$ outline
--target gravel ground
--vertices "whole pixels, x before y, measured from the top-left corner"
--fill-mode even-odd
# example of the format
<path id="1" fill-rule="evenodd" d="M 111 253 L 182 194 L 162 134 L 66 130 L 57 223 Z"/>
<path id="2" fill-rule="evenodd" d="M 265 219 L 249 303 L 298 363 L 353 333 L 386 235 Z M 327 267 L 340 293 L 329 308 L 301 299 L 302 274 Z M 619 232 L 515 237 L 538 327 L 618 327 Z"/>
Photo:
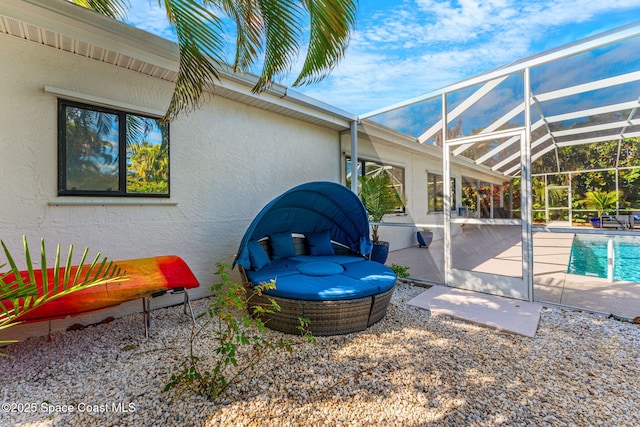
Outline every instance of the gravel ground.
<path id="1" fill-rule="evenodd" d="M 302 344 L 292 353 L 273 354 L 246 372 L 245 378 L 216 403 L 179 388 L 162 392 L 172 373 L 177 373 L 188 351 L 189 320 L 182 312 L 182 306 L 155 310 L 150 339 L 144 340 L 141 315 L 133 315 L 94 327 L 54 335 L 51 343 L 44 338 L 33 338 L 2 349 L 13 358 L 0 358 L 0 371 L 3 375 L 0 426 L 363 426 L 463 426 L 640 426 L 640 327 L 585 312 L 555 308 L 543 308 L 540 324 L 534 339 L 491 330 L 443 316 L 431 316 L 429 312 L 405 304 L 424 289 L 399 283 L 385 319 L 364 332 L 341 336 L 317 338 L 317 344 Z M 200 344 L 204 365 L 209 358 L 211 343 Z M 203 311 L 209 301 L 205 299 L 194 302 L 195 311 Z"/>

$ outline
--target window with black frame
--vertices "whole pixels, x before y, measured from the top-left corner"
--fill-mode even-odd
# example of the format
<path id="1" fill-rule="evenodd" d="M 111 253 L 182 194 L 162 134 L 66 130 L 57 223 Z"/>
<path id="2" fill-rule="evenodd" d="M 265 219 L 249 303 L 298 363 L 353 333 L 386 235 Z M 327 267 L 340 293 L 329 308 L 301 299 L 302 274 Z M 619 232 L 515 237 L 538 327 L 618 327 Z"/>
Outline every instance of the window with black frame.
<path id="1" fill-rule="evenodd" d="M 358 176 L 372 175 L 380 173 L 384 173 L 388 175 L 390 179 L 391 185 L 395 189 L 402 200 L 406 200 L 405 191 L 405 169 L 401 167 L 368 160 L 358 159 Z M 349 173 L 351 170 L 351 159 L 348 155 L 346 158 L 345 169 L 347 173 L 346 181 L 346 185 L 350 187 L 351 179 Z M 397 213 L 405 213 L 405 208 L 404 204 L 400 204 L 396 210 Z"/>
<path id="2" fill-rule="evenodd" d="M 429 173 L 427 175 L 427 191 L 428 207 L 427 205 L 428 212 L 442 212 L 444 209 L 444 193 L 443 176 L 439 174 Z M 451 210 L 456 210 L 455 178 L 451 178 L 451 197 L 450 201 L 451 205 Z"/>
<path id="3" fill-rule="evenodd" d="M 160 123 L 158 119 L 116 110 L 63 100 L 58 101 L 58 144 L 59 148 L 58 161 L 59 165 L 58 195 L 97 196 L 124 196 L 169 197 L 169 125 Z"/>

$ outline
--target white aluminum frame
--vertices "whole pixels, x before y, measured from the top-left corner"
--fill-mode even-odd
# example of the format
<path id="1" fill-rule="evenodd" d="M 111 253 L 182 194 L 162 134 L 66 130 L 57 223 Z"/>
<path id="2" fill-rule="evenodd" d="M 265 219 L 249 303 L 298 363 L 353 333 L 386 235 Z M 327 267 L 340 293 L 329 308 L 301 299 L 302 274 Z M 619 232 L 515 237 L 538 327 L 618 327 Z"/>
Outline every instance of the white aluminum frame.
<path id="1" fill-rule="evenodd" d="M 444 245 L 445 285 L 526 300 L 533 301 L 533 282 L 532 259 L 529 255 L 533 253 L 533 242 L 531 232 L 531 215 L 525 215 L 523 219 L 490 219 L 468 218 L 452 218 L 450 209 L 451 201 L 445 196 L 444 201 Z M 522 257 L 522 277 L 514 277 L 456 269 L 453 265 L 451 224 L 488 225 L 494 226 L 521 225 Z M 470 146 L 474 144 L 499 137 L 520 140 L 522 162 L 530 164 L 530 150 L 525 149 L 528 144 L 525 127 L 514 130 L 489 134 L 483 134 L 468 138 L 462 138 L 449 141 L 445 139 L 443 145 L 444 195 L 450 194 L 450 173 L 451 149 L 455 147 Z M 526 213 L 531 199 L 530 186 L 524 185 L 524 179 L 521 191 L 521 211 Z"/>
<path id="2" fill-rule="evenodd" d="M 640 131 L 628 131 L 629 126 L 640 126 L 640 119 L 633 119 L 633 115 L 640 106 L 640 92 L 636 101 L 601 106 L 549 116 L 545 116 L 541 103 L 634 82 L 640 82 L 640 69 L 585 83 L 537 94 L 531 93 L 528 77 L 525 84 L 528 95 L 529 105 L 534 105 L 540 116 L 530 131 L 546 126 L 547 133 L 532 144 L 532 149 L 550 140 L 551 144 L 533 156 L 532 161 L 559 147 L 640 136 Z M 361 115 L 360 119 L 368 118 L 402 108 L 477 85 L 482 85 L 478 89 L 459 105 L 440 120 L 427 129 L 424 133 L 417 137 L 417 142 L 424 143 L 438 133 L 447 128 L 444 123 L 448 125 L 512 75 L 519 73 L 529 73 L 532 68 L 577 54 L 635 37 L 640 36 L 640 23 L 635 23 L 570 45 L 566 47 L 524 59 L 515 63 L 407 101 Z M 549 128 L 549 124 L 588 117 L 594 115 L 626 111 L 631 110 L 627 120 L 580 128 L 581 127 L 554 132 Z M 531 114 L 526 111 L 526 100 L 491 123 L 480 134 L 490 134 L 524 111 L 526 116 Z M 507 176 L 511 176 L 521 167 L 517 166 L 506 167 L 517 159 L 517 155 L 513 155 L 490 168 L 492 171 L 502 173 Z M 507 141 L 475 161 L 479 165 L 484 165 L 487 161 L 512 145 L 515 141 Z M 459 146 L 453 154 L 458 157 L 471 146 L 467 144 Z M 606 136 L 588 137 L 604 130 L 612 130 L 611 134 Z M 576 136 L 569 140 L 557 142 L 555 138 Z"/>

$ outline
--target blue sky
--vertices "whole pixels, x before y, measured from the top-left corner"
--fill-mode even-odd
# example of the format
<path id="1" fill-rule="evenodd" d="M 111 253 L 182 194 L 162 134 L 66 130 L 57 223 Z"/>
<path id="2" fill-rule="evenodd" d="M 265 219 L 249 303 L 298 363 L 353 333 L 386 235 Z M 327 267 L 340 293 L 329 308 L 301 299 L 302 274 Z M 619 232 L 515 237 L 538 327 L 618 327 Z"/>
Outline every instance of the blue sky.
<path id="1" fill-rule="evenodd" d="M 433 0 L 360 0 L 357 25 L 344 59 L 326 80 L 310 86 L 296 88 L 297 91 L 350 112 L 360 114 L 412 98 L 525 57 L 630 23 L 640 21 L 640 0 Z M 127 22 L 140 28 L 175 41 L 162 10 L 158 10 L 156 0 L 131 0 L 132 6 Z M 293 73 L 279 82 L 287 85 L 295 79 Z"/>

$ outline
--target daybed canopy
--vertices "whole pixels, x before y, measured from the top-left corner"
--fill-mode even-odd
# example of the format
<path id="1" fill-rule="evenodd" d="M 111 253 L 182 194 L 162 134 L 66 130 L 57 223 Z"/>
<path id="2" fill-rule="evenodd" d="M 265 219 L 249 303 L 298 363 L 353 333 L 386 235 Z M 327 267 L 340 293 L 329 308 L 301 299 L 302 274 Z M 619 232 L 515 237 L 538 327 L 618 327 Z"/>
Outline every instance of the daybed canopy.
<path id="1" fill-rule="evenodd" d="M 353 251 L 358 252 L 364 255 L 370 253 L 372 245 L 369 235 L 369 223 L 367 213 L 360 199 L 348 188 L 340 184 L 331 182 L 309 182 L 290 189 L 274 199 L 263 208 L 250 225 L 242 239 L 234 265 L 238 263 L 247 269 L 251 267 L 247 246 L 249 240 L 258 240 L 271 234 L 283 232 L 308 233 L 329 230 L 331 240 L 349 247 Z"/>

